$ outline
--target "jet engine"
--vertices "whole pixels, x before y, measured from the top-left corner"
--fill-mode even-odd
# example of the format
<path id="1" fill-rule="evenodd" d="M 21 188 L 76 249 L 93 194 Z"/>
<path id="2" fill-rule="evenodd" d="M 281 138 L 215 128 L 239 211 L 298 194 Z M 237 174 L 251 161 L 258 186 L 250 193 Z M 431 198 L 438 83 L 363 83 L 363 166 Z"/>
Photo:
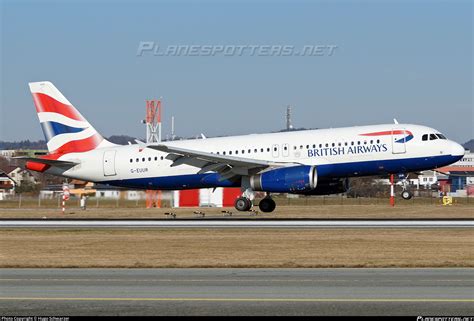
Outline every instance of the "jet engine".
<path id="1" fill-rule="evenodd" d="M 250 182 L 251 188 L 255 191 L 262 191 L 280 193 L 302 193 L 314 190 L 317 186 L 317 172 L 315 166 L 302 165 L 300 166 L 296 166 L 279 168 L 263 172 L 259 174 L 250 177 Z"/>

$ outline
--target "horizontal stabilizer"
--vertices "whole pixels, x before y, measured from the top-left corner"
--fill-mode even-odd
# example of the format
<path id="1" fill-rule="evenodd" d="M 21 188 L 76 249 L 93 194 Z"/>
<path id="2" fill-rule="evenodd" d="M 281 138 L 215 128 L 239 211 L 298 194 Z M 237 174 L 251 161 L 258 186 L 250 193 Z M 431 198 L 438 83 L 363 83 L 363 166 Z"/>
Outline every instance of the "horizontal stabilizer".
<path id="1" fill-rule="evenodd" d="M 38 158 L 23 156 L 19 157 L 13 157 L 13 159 L 16 159 L 22 161 L 29 162 L 33 162 L 58 167 L 72 167 L 78 164 L 79 163 L 69 161 L 55 160 Z"/>

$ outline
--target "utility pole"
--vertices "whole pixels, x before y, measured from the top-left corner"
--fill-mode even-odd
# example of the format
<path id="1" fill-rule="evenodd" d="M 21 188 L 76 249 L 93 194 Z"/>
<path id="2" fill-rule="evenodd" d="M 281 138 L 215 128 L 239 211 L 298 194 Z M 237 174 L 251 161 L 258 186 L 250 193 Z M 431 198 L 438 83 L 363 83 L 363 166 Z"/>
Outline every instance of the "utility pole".
<path id="1" fill-rule="evenodd" d="M 291 109 L 292 109 L 291 105 L 289 105 L 287 106 L 286 117 L 286 129 L 287 131 L 291 131 L 293 128 L 291 117 Z"/>

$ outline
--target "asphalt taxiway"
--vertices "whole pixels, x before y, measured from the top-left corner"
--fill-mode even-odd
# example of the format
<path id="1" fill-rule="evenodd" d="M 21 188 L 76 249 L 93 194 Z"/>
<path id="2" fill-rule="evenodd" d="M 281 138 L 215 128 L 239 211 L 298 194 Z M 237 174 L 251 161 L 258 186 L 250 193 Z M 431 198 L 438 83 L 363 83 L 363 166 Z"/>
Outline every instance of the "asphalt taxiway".
<path id="1" fill-rule="evenodd" d="M 457 268 L 437 269 L 396 269 L 0 269 L 0 314 L 5 315 L 455 315 L 474 315 L 474 269 Z"/>

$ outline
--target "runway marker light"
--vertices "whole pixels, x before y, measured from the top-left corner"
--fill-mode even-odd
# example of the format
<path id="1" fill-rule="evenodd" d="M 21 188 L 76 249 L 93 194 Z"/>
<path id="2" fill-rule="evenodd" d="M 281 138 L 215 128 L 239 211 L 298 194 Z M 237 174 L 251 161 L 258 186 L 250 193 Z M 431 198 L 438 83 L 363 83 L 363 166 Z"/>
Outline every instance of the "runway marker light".
<path id="1" fill-rule="evenodd" d="M 67 184 L 63 184 L 62 190 L 63 188 L 62 199 L 62 214 L 65 214 L 65 201 L 69 200 L 70 196 L 69 186 Z"/>
<path id="2" fill-rule="evenodd" d="M 395 205 L 394 188 L 394 176 L 395 175 L 391 174 L 390 179 L 390 204 L 393 208 Z"/>

